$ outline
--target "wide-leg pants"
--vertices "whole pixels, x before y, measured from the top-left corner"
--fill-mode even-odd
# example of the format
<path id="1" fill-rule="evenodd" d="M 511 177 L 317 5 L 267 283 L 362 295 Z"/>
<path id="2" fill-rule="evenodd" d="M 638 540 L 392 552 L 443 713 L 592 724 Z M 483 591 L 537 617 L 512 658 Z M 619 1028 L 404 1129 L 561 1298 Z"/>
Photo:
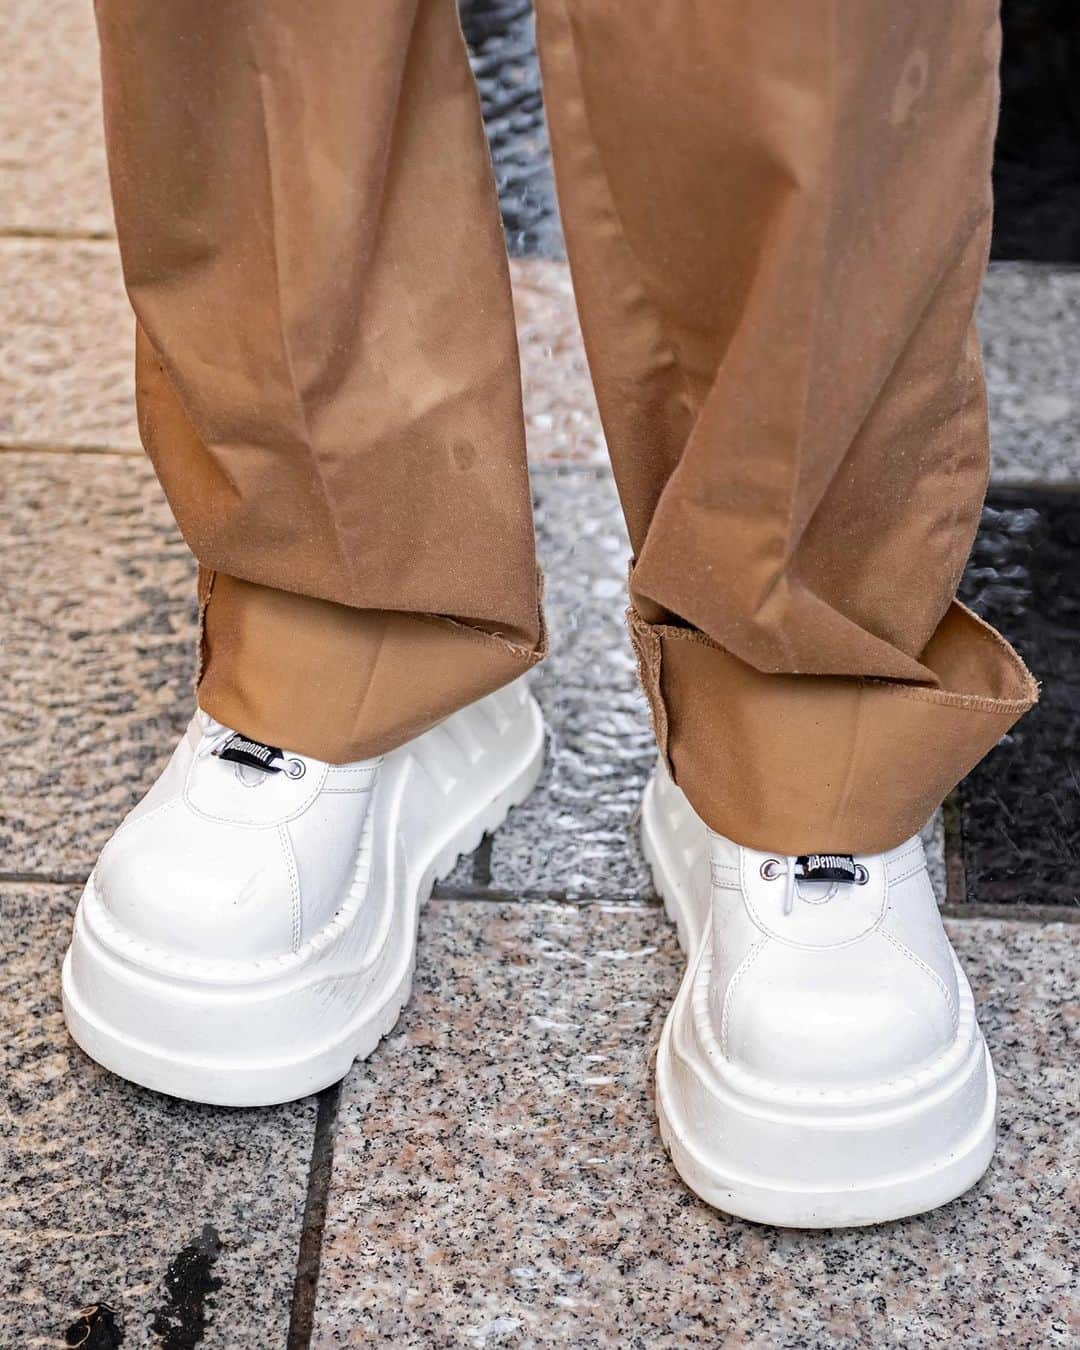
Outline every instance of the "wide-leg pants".
<path id="1" fill-rule="evenodd" d="M 707 824 L 743 844 L 787 852 L 880 850 L 904 840 L 1035 699 L 1035 684 L 1012 648 L 953 598 L 979 517 L 988 465 L 985 394 L 972 312 L 987 259 L 999 36 L 995 0 L 537 0 L 537 25 L 560 207 L 586 348 L 631 542 L 630 628 L 662 755 Z M 140 433 L 199 565 L 204 620 L 198 701 L 212 716 L 257 738 L 338 762 L 382 753 L 530 668 L 544 653 L 507 258 L 476 94 L 453 0 L 97 0 L 110 171 L 125 278 L 136 316 Z"/>

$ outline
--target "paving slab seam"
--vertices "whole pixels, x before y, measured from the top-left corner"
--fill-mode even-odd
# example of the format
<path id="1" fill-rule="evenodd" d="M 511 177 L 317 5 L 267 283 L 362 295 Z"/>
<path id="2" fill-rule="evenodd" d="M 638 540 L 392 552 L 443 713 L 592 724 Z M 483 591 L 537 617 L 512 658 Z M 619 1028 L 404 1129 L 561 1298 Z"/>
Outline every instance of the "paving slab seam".
<path id="1" fill-rule="evenodd" d="M 56 444 L 21 442 L 19 443 L 0 443 L 0 454 L 6 455 L 27 454 L 73 455 L 84 456 L 114 456 L 126 458 L 144 458 L 143 447 L 133 445 L 129 447 L 100 444 Z"/>
<path id="2" fill-rule="evenodd" d="M 987 491 L 1002 500 L 1016 500 L 1020 505 L 1027 494 L 1036 493 L 1067 497 L 1080 493 L 1080 477 L 1065 479 L 1004 479 L 991 475 Z M 530 475 L 545 478 L 579 477 L 585 476 L 591 479 L 611 479 L 614 475 L 609 460 L 580 459 L 576 460 L 554 460 L 547 462 L 529 462 Z"/>
<path id="3" fill-rule="evenodd" d="M 944 853 L 945 882 L 944 901 L 946 906 L 958 907 L 967 903 L 967 886 L 964 856 L 963 825 L 963 808 L 959 791 L 954 789 L 942 804 L 942 825 L 944 837 Z"/>
<path id="4" fill-rule="evenodd" d="M 613 474 L 609 460 L 599 460 L 581 459 L 579 460 L 563 460 L 544 462 L 530 461 L 529 466 L 530 475 L 544 479 L 554 479 L 572 477 L 583 477 L 593 480 L 613 480 Z"/>
<path id="5" fill-rule="evenodd" d="M 306 1350 L 312 1338 L 315 1303 L 333 1165 L 334 1142 L 337 1134 L 342 1085 L 340 1081 L 319 1094 L 304 1210 L 285 1350 Z"/>
<path id="6" fill-rule="evenodd" d="M 432 902 L 505 904 L 520 905 L 543 904 L 563 905 L 575 909 L 582 909 L 599 904 L 629 906 L 645 909 L 658 909 L 662 907 L 658 896 L 635 893 L 614 893 L 592 896 L 573 896 L 565 892 L 534 889 L 512 891 L 479 884 L 475 886 L 438 886 L 432 894 Z M 989 919 L 1010 919 L 1031 924 L 1080 923 L 1080 906 L 977 903 L 963 901 L 945 903 L 940 907 L 943 917 L 960 920 Z M 31 872 L 0 872 L 0 884 L 28 884 L 67 887 L 84 885 L 85 876 Z"/>
<path id="7" fill-rule="evenodd" d="M 531 890 L 515 892 L 494 888 L 456 886 L 436 888 L 431 897 L 432 903 L 478 903 L 523 906 L 542 904 L 561 906 L 576 910 L 586 910 L 596 906 L 614 905 L 645 910 L 662 909 L 662 902 L 654 895 L 615 893 L 591 896 L 575 896 L 556 891 Z M 1073 924 L 1080 923 L 1080 905 L 1040 905 L 963 902 L 941 904 L 940 909 L 942 916 L 951 920 L 1010 920 L 1035 925 L 1062 923 Z"/>
<path id="8" fill-rule="evenodd" d="M 1033 925 L 1064 924 L 1080 924 L 1080 905 L 1030 905 L 1023 903 L 992 903 L 966 902 L 958 905 L 946 904 L 939 907 L 942 916 L 951 920 L 1006 920 Z"/>
<path id="9" fill-rule="evenodd" d="M 1080 494 L 1080 479 L 1066 479 L 996 480 L 992 477 L 987 490 L 997 501 L 1012 504 L 1024 505 L 1026 497 L 1033 493 L 1058 497 L 1068 497 Z"/>
<path id="10" fill-rule="evenodd" d="M 432 902 L 528 905 L 537 904 L 563 905 L 575 909 L 584 909 L 599 904 L 629 906 L 645 909 L 657 909 L 662 907 L 658 896 L 636 893 L 609 893 L 593 896 L 570 895 L 565 892 L 534 889 L 512 891 L 479 884 L 472 886 L 438 886 L 432 894 Z M 1004 904 L 950 901 L 939 907 L 945 918 L 961 920 L 1011 919 L 1029 924 L 1080 923 L 1080 905 L 1052 905 Z M 0 871 L 0 884 L 27 884 L 63 887 L 82 886 L 85 881 L 85 875 Z"/>
<path id="11" fill-rule="evenodd" d="M 9 443 L 0 442 L 0 454 L 62 454 L 114 456 L 142 458 L 145 452 L 140 445 L 80 444 L 62 444 L 27 442 Z M 609 462 L 585 459 L 581 460 L 543 462 L 529 461 L 529 475 L 540 479 L 575 477 L 608 480 L 614 476 Z M 1025 494 L 1036 493 L 1064 496 L 1080 494 L 1080 480 L 1001 480 L 991 477 L 989 488 L 998 498 L 1013 497 L 1020 501 Z"/>
<path id="12" fill-rule="evenodd" d="M 472 855 L 473 877 L 476 885 L 485 890 L 490 890 L 492 886 L 493 873 L 492 868 L 494 833 L 489 833 L 484 835 L 479 846 Z"/>
<path id="13" fill-rule="evenodd" d="M 0 454 L 9 455 L 21 454 L 92 455 L 142 458 L 144 454 L 142 447 L 134 445 L 127 446 L 100 444 L 61 444 L 28 442 L 8 443 L 0 442 Z M 612 475 L 610 464 L 585 460 L 545 463 L 529 462 L 530 475 L 545 478 L 577 477 L 584 476 L 590 479 L 611 479 Z"/>
<path id="14" fill-rule="evenodd" d="M 612 892 L 595 895 L 573 895 L 563 891 L 534 888 L 510 890 L 478 884 L 474 886 L 460 885 L 436 887 L 431 896 L 432 902 L 464 903 L 477 902 L 496 904 L 554 904 L 579 909 L 598 904 L 628 905 L 648 909 L 662 909 L 662 903 L 657 895 L 631 892 Z"/>
<path id="15" fill-rule="evenodd" d="M 102 230 L 68 230 L 27 227 L 0 227 L 0 239 L 67 242 L 88 242 L 115 241 L 117 237 L 114 231 Z"/>
<path id="16" fill-rule="evenodd" d="M 0 884 L 35 884 L 54 885 L 63 887 L 78 886 L 84 886 L 87 874 L 46 873 L 31 871 L 0 871 Z"/>

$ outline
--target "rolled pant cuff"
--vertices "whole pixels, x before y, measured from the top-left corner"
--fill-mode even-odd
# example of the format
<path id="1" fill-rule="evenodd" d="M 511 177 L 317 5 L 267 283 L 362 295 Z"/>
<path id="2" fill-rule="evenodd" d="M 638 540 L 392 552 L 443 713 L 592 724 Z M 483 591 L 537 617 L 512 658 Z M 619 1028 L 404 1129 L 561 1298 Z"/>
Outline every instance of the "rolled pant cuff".
<path id="1" fill-rule="evenodd" d="M 416 737 L 457 710 L 512 681 L 545 657 L 548 643 L 539 604 L 533 646 L 442 616 L 395 611 L 365 610 L 255 584 L 220 573 L 205 572 L 200 575 L 201 640 L 197 692 L 199 706 L 217 720 L 256 739 L 338 764 L 381 755 Z"/>
<path id="2" fill-rule="evenodd" d="M 1038 687 L 1018 654 L 1001 636 L 958 602 L 953 602 L 920 659 L 939 679 L 938 687 L 850 677 L 763 673 L 738 659 L 695 629 L 645 622 L 633 607 L 627 617 L 662 757 L 698 815 L 714 830 L 745 846 L 792 855 L 825 851 L 874 854 L 896 846 L 918 831 L 950 790 L 1037 700 Z"/>

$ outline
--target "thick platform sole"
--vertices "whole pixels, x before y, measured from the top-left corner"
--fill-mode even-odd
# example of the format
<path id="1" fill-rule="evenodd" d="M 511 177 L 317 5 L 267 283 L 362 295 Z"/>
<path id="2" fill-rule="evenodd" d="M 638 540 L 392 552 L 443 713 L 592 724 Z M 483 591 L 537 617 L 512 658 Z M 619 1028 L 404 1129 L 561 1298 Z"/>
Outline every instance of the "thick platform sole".
<path id="1" fill-rule="evenodd" d="M 62 975 L 64 1014 L 73 1039 L 98 1063 L 131 1081 L 180 1098 L 228 1106 L 270 1105 L 314 1093 L 341 1079 L 355 1060 L 366 1058 L 394 1026 L 411 993 L 419 912 L 436 882 L 450 872 L 459 856 L 475 849 L 533 789 L 542 769 L 544 732 L 541 714 L 523 679 L 461 711 L 383 760 L 369 809 L 353 887 L 332 922 L 296 951 L 272 960 L 242 963 L 186 960 L 142 944 L 116 925 L 98 899 L 91 876 L 80 904 Z"/>
<path id="2" fill-rule="evenodd" d="M 654 777 L 645 791 L 642 819 L 643 848 L 657 887 L 688 959 L 687 970 L 663 1029 L 656 1057 L 656 1099 L 661 1137 L 680 1176 L 703 1201 L 737 1217 L 772 1226 L 806 1229 L 864 1226 L 923 1213 L 960 1196 L 979 1180 L 992 1158 L 995 1140 L 996 1087 L 991 1062 L 976 1021 L 968 982 L 958 967 L 961 1007 L 956 1042 L 939 1060 L 902 1080 L 858 1091 L 821 1093 L 790 1091 L 737 1071 L 721 1058 L 710 1032 L 707 992 L 711 943 L 706 830 L 675 787 Z M 704 851 L 705 867 L 694 870 Z"/>

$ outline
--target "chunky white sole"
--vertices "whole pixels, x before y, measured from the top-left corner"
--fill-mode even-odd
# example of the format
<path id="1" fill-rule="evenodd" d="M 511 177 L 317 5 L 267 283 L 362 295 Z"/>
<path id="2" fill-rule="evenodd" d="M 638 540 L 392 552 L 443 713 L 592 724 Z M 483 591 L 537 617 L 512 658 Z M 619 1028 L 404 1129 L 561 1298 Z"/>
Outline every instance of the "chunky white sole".
<path id="1" fill-rule="evenodd" d="M 316 1092 L 342 1078 L 355 1059 L 367 1058 L 395 1024 L 411 993 L 419 911 L 437 879 L 449 873 L 460 855 L 472 851 L 532 790 L 542 769 L 544 732 L 540 712 L 523 679 L 474 704 L 383 759 L 369 809 L 352 889 L 332 921 L 294 952 L 270 960 L 243 962 L 186 959 L 147 945 L 115 923 L 98 898 L 92 875 L 80 903 L 62 975 L 64 1013 L 73 1039 L 98 1063 L 135 1083 L 185 1099 L 230 1106 L 270 1105 Z"/>
<path id="2" fill-rule="evenodd" d="M 707 831 L 662 769 L 649 781 L 643 801 L 642 834 L 644 853 L 688 961 L 686 972 L 662 1032 L 656 1059 L 656 1100 L 661 1136 L 676 1168 L 690 1189 L 710 1205 L 744 1219 L 780 1227 L 822 1228 L 870 1225 L 924 1212 L 960 1196 L 980 1178 L 992 1158 L 995 1139 L 996 1086 L 990 1059 L 975 1017 L 971 991 L 959 966 L 960 1015 L 954 1044 L 930 1065 L 902 1079 L 864 1089 L 821 1092 L 788 1088 L 752 1075 L 723 1058 L 712 1032 L 707 997 L 712 946 Z"/>

